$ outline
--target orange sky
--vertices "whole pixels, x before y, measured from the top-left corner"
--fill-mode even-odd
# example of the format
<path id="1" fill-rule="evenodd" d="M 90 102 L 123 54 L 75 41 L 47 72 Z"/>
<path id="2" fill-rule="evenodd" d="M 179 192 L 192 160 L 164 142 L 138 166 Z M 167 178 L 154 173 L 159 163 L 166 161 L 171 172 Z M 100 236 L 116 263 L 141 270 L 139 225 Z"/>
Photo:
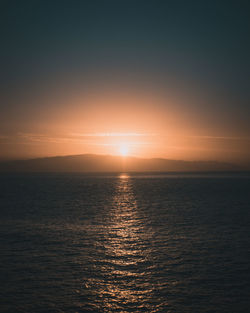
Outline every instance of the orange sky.
<path id="1" fill-rule="evenodd" d="M 117 88 L 113 86 L 94 86 L 87 91 L 70 92 L 61 90 L 56 93 L 42 95 L 37 94 L 24 98 L 26 107 L 35 100 L 39 105 L 34 108 L 30 106 L 30 110 L 9 112 L 9 121 L 5 126 L 5 130 L 9 126 L 13 132 L 1 133 L 1 158 L 20 158 L 91 153 L 100 154 L 121 154 L 121 146 L 126 146 L 129 155 L 148 158 L 155 157 L 189 160 L 215 160 L 239 163 L 243 163 L 249 161 L 249 147 L 250 139 L 237 131 L 237 125 L 232 125 L 231 121 L 209 110 L 209 105 L 200 106 L 200 101 L 209 102 L 209 98 L 204 100 L 200 95 L 170 93 L 159 89 L 147 88 Z"/>
<path id="2" fill-rule="evenodd" d="M 175 1 L 97 1 L 45 1 L 4 1 L 2 20 L 2 30 L 0 106 L 0 160 L 89 153 L 98 154 L 120 154 L 123 146 L 129 155 L 148 158 L 155 157 L 189 160 L 216 160 L 250 165 L 250 100 L 249 75 L 250 35 L 249 3 L 218 1 L 179 2 Z"/>

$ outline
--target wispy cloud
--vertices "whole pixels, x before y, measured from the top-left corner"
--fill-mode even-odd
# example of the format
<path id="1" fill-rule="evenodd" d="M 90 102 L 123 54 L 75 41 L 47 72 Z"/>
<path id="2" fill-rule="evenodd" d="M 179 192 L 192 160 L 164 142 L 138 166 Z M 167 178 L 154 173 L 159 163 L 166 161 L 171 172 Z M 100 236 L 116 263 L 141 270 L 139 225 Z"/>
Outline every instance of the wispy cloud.
<path id="1" fill-rule="evenodd" d="M 101 132 L 97 133 L 72 133 L 72 136 L 87 137 L 143 137 L 154 136 L 157 134 L 153 133 L 145 133 L 129 132 L 125 133 L 115 132 Z"/>
<path id="2" fill-rule="evenodd" d="M 15 137 L 23 140 L 27 142 L 31 142 L 36 143 L 34 142 L 49 143 L 87 143 L 93 145 L 117 145 L 117 143 L 99 143 L 97 140 L 104 137 L 110 138 L 116 138 L 123 137 L 121 138 L 138 137 L 147 137 L 154 136 L 157 134 L 147 133 L 70 133 L 69 135 L 61 136 L 50 136 L 45 134 L 37 133 L 19 132 Z M 150 143 L 144 142 L 132 142 L 133 145 L 149 144 Z"/>
<path id="3" fill-rule="evenodd" d="M 17 137 L 23 139 L 27 141 L 33 142 L 37 142 L 56 143 L 63 143 L 78 142 L 80 143 L 85 141 L 78 138 L 74 138 L 69 136 L 51 136 L 43 134 L 31 133 L 25 133 L 19 132 L 17 135 Z"/>
<path id="4" fill-rule="evenodd" d="M 245 141 L 250 141 L 250 137 L 243 137 L 237 136 L 239 137 L 235 136 L 236 137 L 232 136 L 185 136 L 191 138 L 204 139 L 208 139 L 208 140 L 210 139 L 221 140 L 240 141 L 238 140 Z"/>
<path id="5" fill-rule="evenodd" d="M 154 143 L 150 142 L 131 142 L 133 143 L 129 143 L 126 145 L 131 146 L 147 145 L 151 145 Z M 119 146 L 119 143 L 91 143 L 91 145 L 102 146 L 115 146 L 115 147 Z"/>

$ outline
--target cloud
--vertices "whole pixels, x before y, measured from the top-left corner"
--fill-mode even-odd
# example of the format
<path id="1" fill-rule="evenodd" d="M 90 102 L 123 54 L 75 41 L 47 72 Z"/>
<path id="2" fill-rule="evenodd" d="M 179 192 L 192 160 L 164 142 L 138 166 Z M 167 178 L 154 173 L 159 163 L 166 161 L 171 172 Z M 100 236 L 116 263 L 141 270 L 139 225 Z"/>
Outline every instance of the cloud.
<path id="1" fill-rule="evenodd" d="M 91 145 L 104 146 L 114 146 L 116 147 L 120 145 L 120 143 L 91 143 Z M 126 144 L 129 146 L 147 145 L 151 145 L 154 143 L 150 142 L 133 142 L 131 143 Z"/>
<path id="2" fill-rule="evenodd" d="M 17 137 L 26 140 L 24 141 L 37 142 L 56 143 L 71 143 L 69 142 L 76 143 L 81 143 L 85 141 L 82 138 L 81 140 L 78 138 L 74 138 L 70 136 L 51 136 L 43 134 L 31 133 L 27 133 L 19 132 L 17 135 Z"/>
<path id="3" fill-rule="evenodd" d="M 45 134 L 40 133 L 24 132 L 19 132 L 12 136 L 1 136 L 8 139 L 9 143 L 22 144 L 33 144 L 46 143 L 65 144 L 69 143 L 76 144 L 84 144 L 100 146 L 116 146 L 120 143 L 115 142 L 111 142 L 107 139 L 118 138 L 129 138 L 127 137 L 133 138 L 154 136 L 157 134 L 141 133 L 72 133 L 68 135 L 62 136 L 64 135 L 58 135 L 52 136 Z M 129 143 L 130 146 L 147 145 L 152 145 L 152 142 L 145 141 L 139 142 L 133 140 L 133 141 Z M 103 142 L 106 136 L 106 142 Z"/>
<path id="4" fill-rule="evenodd" d="M 243 141 L 250 141 L 250 137 L 238 137 L 222 136 L 188 136 L 186 137 L 201 139 L 209 139 L 207 140 L 211 139 L 222 140 Z"/>
<path id="5" fill-rule="evenodd" d="M 101 132 L 97 133 L 72 133 L 73 136 L 86 137 L 143 137 L 154 136 L 157 134 L 151 133 L 142 133 L 130 132 L 126 133 L 112 132 Z"/>

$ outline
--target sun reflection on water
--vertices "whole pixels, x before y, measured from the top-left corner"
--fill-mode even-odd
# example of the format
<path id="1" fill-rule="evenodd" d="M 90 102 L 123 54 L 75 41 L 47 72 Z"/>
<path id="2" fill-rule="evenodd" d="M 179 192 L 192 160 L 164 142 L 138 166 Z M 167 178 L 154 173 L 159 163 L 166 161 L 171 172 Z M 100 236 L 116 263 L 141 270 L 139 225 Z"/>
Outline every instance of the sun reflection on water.
<path id="1" fill-rule="evenodd" d="M 125 173 L 121 174 L 120 173 L 119 179 L 128 179 L 129 177 L 129 175 Z"/>
<path id="2" fill-rule="evenodd" d="M 138 216 L 137 205 L 130 176 L 126 174 L 121 174 L 116 186 L 116 192 L 113 199 L 113 206 L 110 215 L 110 222 L 107 226 L 107 239 L 105 247 L 107 257 L 110 263 L 110 274 L 112 278 L 112 282 L 106 286 L 106 292 L 110 295 L 105 300 L 107 308 L 114 309 L 122 308 L 126 310 L 126 308 L 131 310 L 132 308 L 136 309 L 140 307 L 143 295 L 150 290 L 140 290 L 140 277 L 146 275 L 138 270 L 139 263 L 144 263 L 147 257 L 142 248 L 142 238 L 145 233 L 141 222 Z"/>
<path id="3" fill-rule="evenodd" d="M 158 312 L 156 308 L 152 305 L 152 295 L 151 270 L 153 266 L 151 258 L 150 236 L 152 236 L 145 228 L 145 221 L 138 210 L 137 203 L 134 193 L 132 178 L 128 174 L 123 174 L 118 177 L 115 187 L 115 191 L 112 198 L 112 204 L 106 216 L 105 225 L 103 225 L 101 242 L 98 243 L 96 258 L 92 267 L 94 274 L 92 278 L 88 282 L 88 286 L 95 294 L 95 302 L 97 307 L 100 312 Z"/>

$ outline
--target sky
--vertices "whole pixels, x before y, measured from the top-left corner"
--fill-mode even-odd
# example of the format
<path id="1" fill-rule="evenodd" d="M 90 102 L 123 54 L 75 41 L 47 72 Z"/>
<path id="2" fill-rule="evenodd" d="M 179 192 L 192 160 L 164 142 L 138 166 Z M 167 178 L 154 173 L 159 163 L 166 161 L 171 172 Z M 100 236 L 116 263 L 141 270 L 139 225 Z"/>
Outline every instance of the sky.
<path id="1" fill-rule="evenodd" d="M 140 157 L 157 157 L 187 160 L 213 160 L 250 165 L 250 90 L 249 86 L 250 70 L 250 1 L 148 1 L 130 0 L 102 1 L 58 0 L 6 1 L 1 3 L 0 98 L 0 159 L 11 159 L 91 153 L 104 154 L 127 154 Z"/>

